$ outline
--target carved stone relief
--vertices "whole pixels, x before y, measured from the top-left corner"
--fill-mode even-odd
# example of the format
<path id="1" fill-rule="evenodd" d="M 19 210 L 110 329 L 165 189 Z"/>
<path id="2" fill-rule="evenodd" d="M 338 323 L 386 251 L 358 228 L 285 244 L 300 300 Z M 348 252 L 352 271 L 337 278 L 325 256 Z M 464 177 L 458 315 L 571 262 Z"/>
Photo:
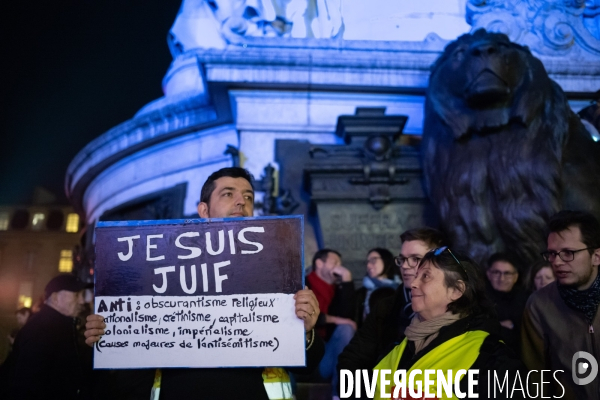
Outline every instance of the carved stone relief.
<path id="1" fill-rule="evenodd" d="M 504 33 L 514 42 L 528 46 L 535 54 L 548 56 L 571 57 L 582 59 L 596 60 L 600 58 L 600 2 L 596 1 L 572 0 L 551 0 L 547 1 L 533 0 L 469 0 L 467 4 L 467 21 L 475 31 L 480 28 L 499 33 Z"/>

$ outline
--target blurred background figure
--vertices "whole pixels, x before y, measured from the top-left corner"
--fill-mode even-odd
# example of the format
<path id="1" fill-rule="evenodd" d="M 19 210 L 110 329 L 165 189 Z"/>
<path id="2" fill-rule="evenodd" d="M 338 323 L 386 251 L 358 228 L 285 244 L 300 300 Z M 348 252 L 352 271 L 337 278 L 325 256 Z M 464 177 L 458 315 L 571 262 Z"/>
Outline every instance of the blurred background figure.
<path id="1" fill-rule="evenodd" d="M 83 301 L 83 305 L 80 313 L 79 318 L 84 323 L 81 325 L 85 325 L 85 321 L 88 315 L 92 314 L 94 311 L 94 283 L 87 283 L 82 293 Z"/>
<path id="2" fill-rule="evenodd" d="M 15 341 L 13 350 L 8 360 L 8 399 L 82 399 L 89 395 L 88 389 L 91 370 L 91 365 L 84 364 L 79 353 L 77 343 L 76 320 L 83 306 L 83 291 L 86 286 L 73 275 L 65 274 L 53 278 L 45 287 L 45 302 L 38 313 L 33 315 L 19 333 Z"/>
<path id="3" fill-rule="evenodd" d="M 11 349 L 9 352 L 8 356 L 4 362 L 0 364 L 0 399 L 5 398 L 8 394 L 7 387 L 10 382 L 10 369 L 12 357 L 11 356 L 12 347 L 19 331 L 26 323 L 32 313 L 31 309 L 27 307 L 23 307 L 15 311 L 17 326 L 7 336 Z"/>
<path id="4" fill-rule="evenodd" d="M 554 272 L 549 261 L 541 260 L 534 264 L 533 264 L 529 272 L 527 283 L 528 285 L 527 289 L 531 292 L 538 290 L 547 285 L 555 281 L 556 279 Z"/>
<path id="5" fill-rule="evenodd" d="M 77 347 L 81 362 L 87 374 L 85 378 L 86 379 L 91 382 L 93 378 L 91 371 L 93 364 L 93 348 L 85 344 L 85 335 L 84 337 L 86 318 L 94 312 L 94 283 L 87 283 L 82 293 L 83 303 L 76 319 L 77 339 Z M 102 376 L 106 376 L 107 372 L 99 375 Z"/>
<path id="6" fill-rule="evenodd" d="M 9 335 L 8 334 L 8 339 L 11 345 L 13 344 L 15 339 L 18 332 L 26 323 L 32 313 L 31 309 L 27 307 L 22 307 L 15 312 L 15 315 L 17 323 L 17 327 L 11 331 Z"/>
<path id="7" fill-rule="evenodd" d="M 312 272 L 306 277 L 306 284 L 314 292 L 319 304 L 320 311 L 315 328 L 315 332 L 322 336 L 326 343 L 325 348 L 325 353 L 318 367 L 319 379 L 327 381 L 331 380 L 332 390 L 332 398 L 339 398 L 338 375 L 337 364 L 339 355 L 351 340 L 357 328 L 356 324 L 353 320 L 355 309 L 355 290 L 351 272 L 342 265 L 341 254 L 335 250 L 325 248 L 317 251 L 313 257 L 312 266 Z"/>
<path id="8" fill-rule="evenodd" d="M 31 308 L 32 314 L 35 314 L 40 311 L 46 300 L 44 295 L 40 295 L 37 299 L 33 304 Z"/>
<path id="9" fill-rule="evenodd" d="M 513 255 L 508 253 L 495 253 L 488 260 L 486 275 L 488 280 L 487 289 L 487 293 L 494 306 L 498 319 L 502 327 L 501 335 L 506 344 L 515 351 L 519 351 L 520 335 L 520 325 L 522 316 L 528 297 L 528 293 L 520 283 L 520 275 L 518 267 L 518 263 Z"/>
<path id="10" fill-rule="evenodd" d="M 18 309 L 15 313 L 16 318 L 18 327 L 21 328 L 24 326 L 31 314 L 31 309 L 27 307 L 23 307 L 23 308 Z"/>
<path id="11" fill-rule="evenodd" d="M 359 328 L 372 308 L 380 299 L 394 295 L 395 291 L 401 282 L 398 269 L 395 263 L 393 254 L 388 250 L 384 248 L 374 248 L 368 252 L 367 257 L 366 274 L 362 281 L 362 287 L 357 290 L 357 309 L 356 320 Z"/>

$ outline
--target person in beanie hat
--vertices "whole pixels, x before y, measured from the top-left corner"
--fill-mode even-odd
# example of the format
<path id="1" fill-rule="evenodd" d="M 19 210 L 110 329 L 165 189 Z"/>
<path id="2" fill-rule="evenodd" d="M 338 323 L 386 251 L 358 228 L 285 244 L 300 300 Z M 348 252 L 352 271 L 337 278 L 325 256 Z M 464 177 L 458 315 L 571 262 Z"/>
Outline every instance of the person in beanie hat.
<path id="1" fill-rule="evenodd" d="M 73 275 L 67 274 L 59 275 L 54 278 L 46 285 L 45 291 L 46 304 L 62 314 L 71 317 L 76 317 L 79 313 L 83 304 L 83 295 L 82 291 L 85 289 L 86 285 Z"/>
<path id="2" fill-rule="evenodd" d="M 72 275 L 59 275 L 51 280 L 46 286 L 45 291 L 46 300 L 40 311 L 32 316 L 16 337 L 11 362 L 8 399 L 81 399 L 87 391 L 85 387 L 84 370 L 77 347 L 76 326 L 76 318 L 83 304 L 82 294 L 85 284 Z"/>

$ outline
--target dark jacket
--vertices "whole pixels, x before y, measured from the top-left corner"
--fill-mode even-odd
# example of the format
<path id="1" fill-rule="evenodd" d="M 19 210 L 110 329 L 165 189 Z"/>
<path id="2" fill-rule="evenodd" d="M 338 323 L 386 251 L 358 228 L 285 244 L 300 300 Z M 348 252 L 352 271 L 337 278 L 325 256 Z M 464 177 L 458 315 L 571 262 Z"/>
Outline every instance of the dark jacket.
<path id="1" fill-rule="evenodd" d="M 575 384 L 572 377 L 577 372 L 572 369 L 586 359 L 574 357 L 577 352 L 587 352 L 596 360 L 600 360 L 600 312 L 597 311 L 590 327 L 584 315 L 568 306 L 560 295 L 557 280 L 533 293 L 527 303 L 522 322 L 522 358 L 525 364 L 532 372 L 530 380 L 530 384 L 545 382 L 544 396 L 562 396 L 564 400 L 600 399 L 600 381 L 598 377 L 588 384 L 582 385 Z M 556 371 L 556 380 L 548 373 L 542 376 L 538 371 L 549 370 Z M 580 376 L 576 374 L 579 379 L 590 374 Z"/>
<path id="2" fill-rule="evenodd" d="M 386 298 L 395 296 L 396 288 L 388 286 L 382 286 L 371 291 L 370 296 L 368 295 L 369 291 L 364 287 L 359 288 L 356 292 L 355 300 L 356 304 L 356 310 L 354 319 L 357 323 L 357 327 L 360 328 L 366 319 L 364 316 L 365 311 L 367 308 L 367 301 L 370 310 L 374 310 L 379 302 L 380 302 Z"/>
<path id="3" fill-rule="evenodd" d="M 526 377 L 527 373 L 523 365 L 514 352 L 501 342 L 499 335 L 500 329 L 498 322 L 485 316 L 480 315 L 463 318 L 450 325 L 441 328 L 438 335 L 431 343 L 416 354 L 414 343 L 409 341 L 398 365 L 398 369 L 409 369 L 425 354 L 446 341 L 469 331 L 482 330 L 490 334 L 484 341 L 480 349 L 480 354 L 471 368 L 479 370 L 478 380 L 479 385 L 475 392 L 479 394 L 479 399 L 496 398 L 511 398 L 518 399 L 524 397 L 522 393 L 517 391 L 511 395 L 506 389 L 502 393 L 496 387 L 496 396 L 487 396 L 488 390 L 487 383 L 488 371 L 494 371 L 502 380 L 507 371 L 509 375 L 509 387 L 511 388 L 518 372 L 523 382 Z M 356 353 L 362 344 L 366 348 L 373 348 L 371 343 L 363 343 L 359 340 L 351 350 L 347 348 L 339 357 L 338 369 L 349 369 L 353 371 L 357 369 L 371 369 L 396 345 L 400 343 L 399 341 L 389 346 L 388 351 L 376 360 L 372 366 L 363 365 L 358 367 Z M 467 379 L 462 379 L 460 385 L 463 392 L 467 391 Z M 359 357 L 365 359 L 373 359 L 364 354 Z M 362 394 L 366 393 L 363 386 Z"/>
<path id="4" fill-rule="evenodd" d="M 84 365 L 79 355 L 75 319 L 64 315 L 45 304 L 38 313 L 34 314 L 18 334 L 13 347 L 9 398 L 18 399 L 81 399 L 80 393 L 87 392 Z"/>
<path id="5" fill-rule="evenodd" d="M 381 358 L 389 351 L 390 345 L 401 341 L 404 337 L 404 330 L 410 323 L 410 315 L 412 315 L 412 309 L 408 304 L 409 297 L 404 289 L 404 285 L 400 285 L 393 296 L 382 299 L 366 318 L 365 322 L 339 357 L 340 368 L 353 370 L 358 369 L 372 369 Z"/>
<path id="6" fill-rule="evenodd" d="M 262 372 L 264 368 L 215 368 L 163 369 L 162 381 L 160 395 L 160 400 L 179 400 L 186 399 L 211 400 L 234 399 L 241 398 L 255 400 L 268 399 L 263 383 Z M 287 368 L 289 372 L 300 374 L 308 374 L 316 368 L 324 355 L 325 349 L 322 339 L 315 335 L 314 343 L 306 354 L 307 365 L 303 368 Z"/>
<path id="7" fill-rule="evenodd" d="M 498 321 L 511 320 L 514 325 L 513 329 L 509 329 L 505 327 L 501 326 L 501 330 L 500 334 L 505 343 L 518 354 L 520 354 L 520 343 L 521 321 L 522 317 L 529 295 L 529 293 L 523 288 L 516 286 L 509 292 L 500 292 L 496 290 L 488 283 L 486 289 L 488 297 L 494 305 Z"/>
<path id="8" fill-rule="evenodd" d="M 154 381 L 156 370 L 151 368 L 146 369 L 111 369 L 94 370 L 94 382 L 92 400 L 150 400 L 151 392 Z"/>
<path id="9" fill-rule="evenodd" d="M 353 281 L 348 282 L 342 282 L 335 284 L 335 293 L 327 311 L 327 315 L 335 316 L 344 318 L 353 319 L 355 314 L 355 290 Z M 337 325 L 326 323 L 326 316 L 322 311 L 318 318 L 315 328 L 327 341 Z M 316 289 L 311 287 L 309 280 L 307 278 L 306 282 L 307 286 L 314 291 Z"/>

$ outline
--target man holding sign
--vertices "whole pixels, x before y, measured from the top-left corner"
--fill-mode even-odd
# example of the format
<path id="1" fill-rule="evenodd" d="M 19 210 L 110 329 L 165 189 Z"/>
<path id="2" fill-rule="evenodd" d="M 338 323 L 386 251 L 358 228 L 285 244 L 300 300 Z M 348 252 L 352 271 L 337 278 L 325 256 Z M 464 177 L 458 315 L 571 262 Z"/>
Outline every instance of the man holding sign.
<path id="1" fill-rule="evenodd" d="M 273 378 L 273 373 L 277 374 L 277 369 L 247 368 L 186 368 L 163 369 L 160 383 L 160 399 L 224 399 L 240 397 L 255 399 L 280 398 L 285 397 L 269 390 L 270 383 L 278 380 Z M 198 212 L 201 218 L 249 217 L 253 215 L 254 193 L 249 173 L 244 168 L 223 168 L 210 176 L 203 186 Z M 309 371 L 318 365 L 324 351 L 324 344 L 314 333 L 313 329 L 319 315 L 319 305 L 312 291 L 306 289 L 297 291 L 293 297 L 296 317 L 302 320 L 306 334 L 306 367 L 300 369 Z M 109 334 L 105 319 L 99 315 L 91 315 L 87 320 L 85 336 L 87 344 L 102 343 L 102 335 Z M 258 308 L 271 306 L 272 302 L 254 296 L 229 298 L 233 307 Z M 162 267 L 154 269 L 155 275 L 164 277 L 162 286 L 153 285 L 155 292 L 162 293 L 167 290 L 167 272 L 174 272 L 174 267 Z M 258 318 L 257 312 L 245 314 L 238 313 L 225 317 L 220 317 L 219 322 L 226 320 L 236 323 L 245 318 L 251 318 L 253 322 Z M 211 289 L 221 293 L 227 275 L 219 274 L 216 262 L 214 278 Z M 129 244 L 129 251 L 118 253 L 121 262 L 132 256 L 134 236 L 119 239 L 127 247 L 125 241 Z M 184 267 L 182 267 L 181 289 L 187 293 L 192 291 L 185 277 Z M 251 338 L 243 338 L 244 347 L 256 345 L 261 347 L 267 341 L 253 342 Z M 238 365 L 260 365 L 260 360 L 238 360 Z M 237 239 L 244 243 L 263 246 L 260 244 L 251 242 L 240 232 Z M 186 233 L 179 235 L 175 242 L 180 249 L 195 249 L 186 246 L 179 241 L 179 237 L 185 237 Z M 155 248 L 148 239 L 147 260 L 152 260 L 150 250 Z M 196 365 L 215 365 L 210 363 L 215 361 L 205 359 L 199 361 Z M 205 301 L 204 297 L 193 296 L 196 302 Z M 234 240 L 232 231 L 229 231 L 230 246 Z M 206 247 L 206 251 L 211 254 L 215 254 L 214 249 Z M 204 278 L 204 292 L 207 292 L 208 282 Z M 206 264 L 202 264 L 204 277 L 206 276 Z M 222 343 L 215 343 L 214 347 L 223 347 Z M 172 318 L 184 318 L 173 313 Z M 98 313 L 103 304 L 96 305 Z M 202 346 L 207 347 L 208 343 L 203 342 Z M 192 271 L 192 281 L 196 277 Z M 196 346 L 201 345 L 199 338 Z M 221 365 L 236 365 L 225 363 Z"/>

